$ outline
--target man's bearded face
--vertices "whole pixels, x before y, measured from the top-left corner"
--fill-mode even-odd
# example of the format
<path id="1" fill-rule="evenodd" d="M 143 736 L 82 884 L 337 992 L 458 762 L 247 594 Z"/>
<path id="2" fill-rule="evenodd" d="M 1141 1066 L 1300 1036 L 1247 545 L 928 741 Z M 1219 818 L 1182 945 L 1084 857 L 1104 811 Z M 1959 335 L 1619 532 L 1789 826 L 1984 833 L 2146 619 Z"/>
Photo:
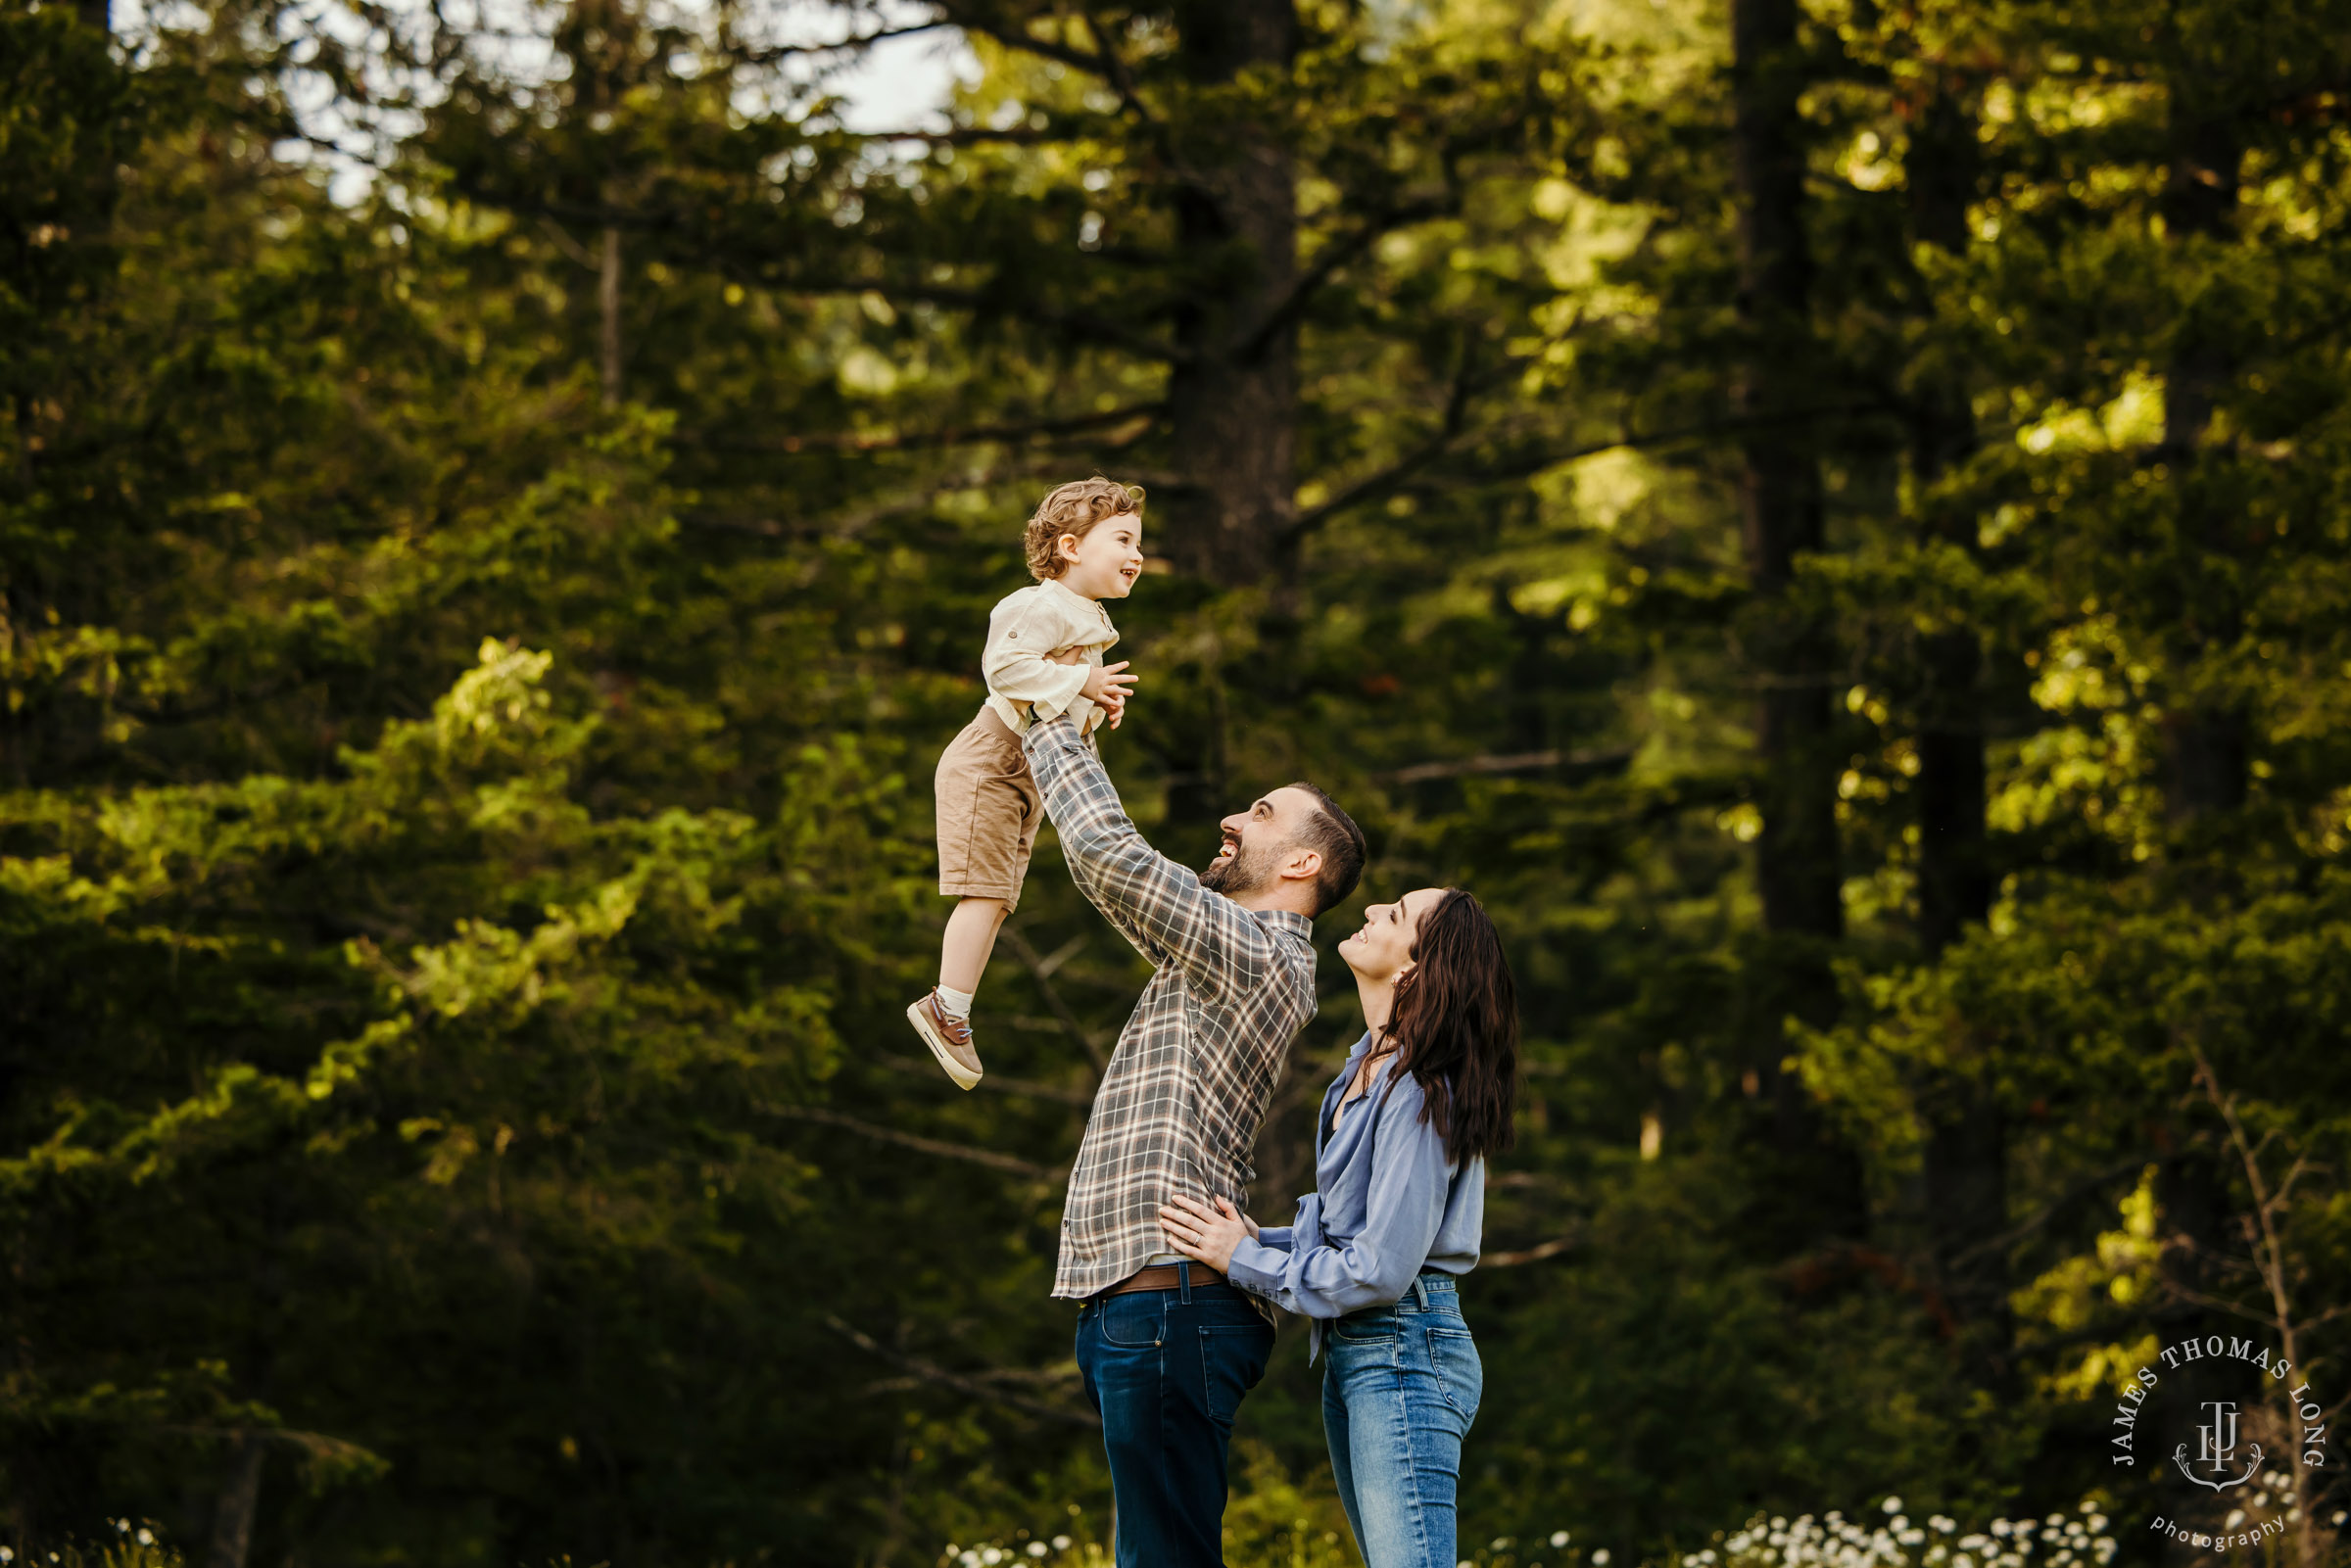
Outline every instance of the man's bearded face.
<path id="1" fill-rule="evenodd" d="M 1275 879 L 1281 849 L 1266 840 L 1274 835 L 1271 825 L 1251 825 L 1256 831 L 1237 833 L 1228 829 L 1224 831 L 1224 846 L 1200 876 L 1201 886 L 1232 898 L 1257 892 Z"/>

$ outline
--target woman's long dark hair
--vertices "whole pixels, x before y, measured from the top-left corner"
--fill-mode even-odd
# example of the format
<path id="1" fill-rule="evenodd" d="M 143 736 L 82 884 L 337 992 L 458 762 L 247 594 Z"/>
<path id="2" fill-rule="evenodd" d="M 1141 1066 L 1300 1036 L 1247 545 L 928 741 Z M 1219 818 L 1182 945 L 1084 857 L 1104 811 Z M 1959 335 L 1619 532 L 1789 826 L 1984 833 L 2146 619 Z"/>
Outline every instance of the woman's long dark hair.
<path id="1" fill-rule="evenodd" d="M 1514 981 L 1498 933 L 1480 902 L 1465 890 L 1449 887 L 1421 920 L 1412 949 L 1413 967 L 1399 979 L 1380 1046 L 1397 1052 L 1388 1089 L 1409 1070 L 1424 1092 L 1421 1119 L 1435 1125 L 1450 1160 L 1459 1164 L 1508 1149 L 1512 1144 L 1518 1025 Z"/>

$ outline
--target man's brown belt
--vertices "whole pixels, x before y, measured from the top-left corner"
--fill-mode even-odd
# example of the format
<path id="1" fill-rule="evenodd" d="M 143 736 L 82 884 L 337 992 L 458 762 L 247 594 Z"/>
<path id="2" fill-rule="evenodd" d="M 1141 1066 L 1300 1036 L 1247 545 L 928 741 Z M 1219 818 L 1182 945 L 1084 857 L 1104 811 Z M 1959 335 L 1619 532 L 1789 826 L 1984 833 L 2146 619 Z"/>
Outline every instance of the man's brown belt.
<path id="1" fill-rule="evenodd" d="M 1123 1281 L 1098 1293 L 1102 1297 L 1144 1291 L 1176 1290 L 1182 1286 L 1179 1270 L 1187 1265 L 1162 1264 L 1145 1267 Z M 1196 1262 L 1188 1265 L 1192 1288 L 1229 1283 L 1223 1274 L 1208 1265 Z"/>

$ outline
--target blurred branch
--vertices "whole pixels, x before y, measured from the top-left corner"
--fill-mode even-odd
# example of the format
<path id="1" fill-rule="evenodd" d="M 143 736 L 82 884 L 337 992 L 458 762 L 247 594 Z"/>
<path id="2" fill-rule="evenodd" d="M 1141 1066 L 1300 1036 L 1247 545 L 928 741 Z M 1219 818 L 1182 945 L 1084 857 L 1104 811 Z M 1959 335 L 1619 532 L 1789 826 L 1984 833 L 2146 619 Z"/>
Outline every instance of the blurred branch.
<path id="1" fill-rule="evenodd" d="M 1473 386 L 1469 356 L 1464 352 L 1436 433 L 1420 446 L 1392 464 L 1354 483 L 1323 503 L 1306 511 L 1291 522 L 1284 534 L 1291 540 L 1300 538 L 1343 511 L 1394 490 L 1408 478 L 1447 453 L 1462 433 Z"/>
<path id="2" fill-rule="evenodd" d="M 1062 1171 L 995 1151 L 930 1138 L 874 1124 L 820 1107 L 771 1105 L 761 1109 L 776 1117 L 839 1127 L 869 1139 L 942 1157 L 968 1162 L 1042 1182 L 1060 1180 Z"/>
<path id="3" fill-rule="evenodd" d="M 791 44 L 738 51 L 733 57 L 733 63 L 755 66 L 810 55 L 832 53 L 862 48 L 887 39 L 916 35 L 957 25 L 951 20 L 940 18 L 931 21 L 899 26 L 883 28 L 831 43 L 813 44 Z"/>
<path id="4" fill-rule="evenodd" d="M 1756 415 L 1716 417 L 1651 432 L 1628 432 L 1616 437 L 1562 449 L 1537 449 L 1510 459 L 1477 467 L 1469 477 L 1483 481 L 1526 478 L 1559 465 L 1616 451 L 1636 451 L 1817 421 L 1901 412 L 1892 401 L 1882 400 L 1773 411 Z"/>
<path id="5" fill-rule="evenodd" d="M 1979 1243 L 1953 1256 L 1950 1261 L 1955 1267 L 1991 1252 L 2004 1251 L 2025 1239 L 2086 1199 L 2094 1195 L 2122 1176 L 2141 1171 L 2150 1164 L 2161 1164 L 2140 1155 L 2127 1157 L 2077 1182 L 2029 1218 L 2006 1231 Z"/>
<path id="6" fill-rule="evenodd" d="M 1283 332 L 1298 320 L 1316 293 L 1341 268 L 1364 254 L 1382 237 L 1400 228 L 1459 211 L 1459 192 L 1448 192 L 1446 196 L 1419 200 L 1374 214 L 1352 232 L 1325 245 L 1288 294 L 1242 344 L 1236 357 L 1245 362 L 1255 359 Z"/>
<path id="7" fill-rule="evenodd" d="M 1375 780 L 1397 784 L 1407 784 L 1442 779 L 1539 771 L 1553 768 L 1619 765 L 1629 762 L 1636 750 L 1632 746 L 1596 750 L 1569 750 L 1552 749 L 1524 753 L 1484 755 L 1457 760 L 1425 762 L 1370 776 Z"/>
<path id="8" fill-rule="evenodd" d="M 1106 79 L 1104 62 L 1095 55 L 1069 45 L 1035 37 L 1025 30 L 984 21 L 949 5 L 946 9 L 949 21 L 967 31 L 981 34 L 1008 48 L 1032 54 Z"/>
<path id="9" fill-rule="evenodd" d="M 1084 432 L 1164 413 L 1167 404 L 1163 402 L 1126 405 L 1105 411 L 1022 422 L 977 425 L 887 435 L 864 435 L 851 432 L 831 432 L 766 441 L 709 437 L 697 432 L 679 432 L 672 440 L 710 451 L 798 453 L 804 451 L 868 451 L 939 447 L 1025 439 L 1035 436 Z"/>
<path id="10" fill-rule="evenodd" d="M 1020 126 L 1000 129 L 982 126 L 956 126 L 942 131 L 916 129 L 895 129 L 856 133 L 864 140 L 885 142 L 905 141 L 920 142 L 936 146 L 955 146 L 1004 144 L 1027 146 L 1055 145 L 1097 139 L 1077 131 Z"/>
<path id="11" fill-rule="evenodd" d="M 978 1088 L 1028 1098 L 1043 1099 L 1080 1107 L 1090 1106 L 1093 1097 L 1090 1091 L 1068 1088 L 1035 1081 L 1011 1078 L 989 1071 L 981 1078 Z M 871 1059 L 891 1070 L 918 1077 L 945 1086 L 949 1083 L 933 1061 L 878 1051 Z"/>
<path id="12" fill-rule="evenodd" d="M 953 1372 L 922 1357 L 890 1350 L 830 1312 L 823 1319 L 827 1326 L 859 1348 L 924 1381 L 955 1390 L 984 1402 L 1008 1405 L 1047 1418 L 1098 1429 L 1101 1423 L 1092 1413 L 1050 1404 L 994 1385 L 1003 1374 L 984 1374 L 975 1377 Z"/>
<path id="13" fill-rule="evenodd" d="M 1570 1236 L 1552 1239 L 1526 1249 L 1486 1255 L 1479 1259 L 1479 1266 L 1491 1268 L 1518 1266 L 1547 1259 L 1567 1253 L 1577 1245 L 1579 1238 Z"/>
<path id="14" fill-rule="evenodd" d="M 1063 1029 L 1085 1053 L 1093 1065 L 1097 1075 L 1107 1069 L 1108 1060 L 1090 1032 L 1086 1030 L 1051 983 L 1051 976 L 1058 964 L 1049 966 L 1022 931 L 1008 923 L 1001 928 L 1001 939 L 1010 944 L 1015 955 L 1028 971 Z"/>
<path id="15" fill-rule="evenodd" d="M 903 282 L 885 278 L 856 279 L 839 278 L 779 279 L 752 274 L 743 279 L 779 292 L 809 295 L 880 294 L 886 298 L 911 300 L 981 312 L 998 312 L 1080 339 L 1122 348 L 1141 356 L 1171 363 L 1187 361 L 1191 356 L 1182 350 L 1108 317 L 1009 299 L 985 290 Z"/>

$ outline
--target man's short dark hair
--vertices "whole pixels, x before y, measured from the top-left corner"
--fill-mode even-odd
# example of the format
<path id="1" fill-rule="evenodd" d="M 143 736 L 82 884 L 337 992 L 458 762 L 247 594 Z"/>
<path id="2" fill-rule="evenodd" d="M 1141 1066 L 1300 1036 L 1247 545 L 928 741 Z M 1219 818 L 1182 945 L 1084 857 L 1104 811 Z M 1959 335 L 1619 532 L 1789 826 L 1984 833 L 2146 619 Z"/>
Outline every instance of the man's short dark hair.
<path id="1" fill-rule="evenodd" d="M 1288 786 L 1311 795 L 1318 808 L 1293 837 L 1293 846 L 1317 851 L 1322 859 L 1316 884 L 1316 906 L 1313 912 L 1317 917 L 1345 900 L 1357 887 L 1367 857 L 1366 839 L 1359 826 L 1326 792 L 1311 783 L 1299 780 Z"/>

